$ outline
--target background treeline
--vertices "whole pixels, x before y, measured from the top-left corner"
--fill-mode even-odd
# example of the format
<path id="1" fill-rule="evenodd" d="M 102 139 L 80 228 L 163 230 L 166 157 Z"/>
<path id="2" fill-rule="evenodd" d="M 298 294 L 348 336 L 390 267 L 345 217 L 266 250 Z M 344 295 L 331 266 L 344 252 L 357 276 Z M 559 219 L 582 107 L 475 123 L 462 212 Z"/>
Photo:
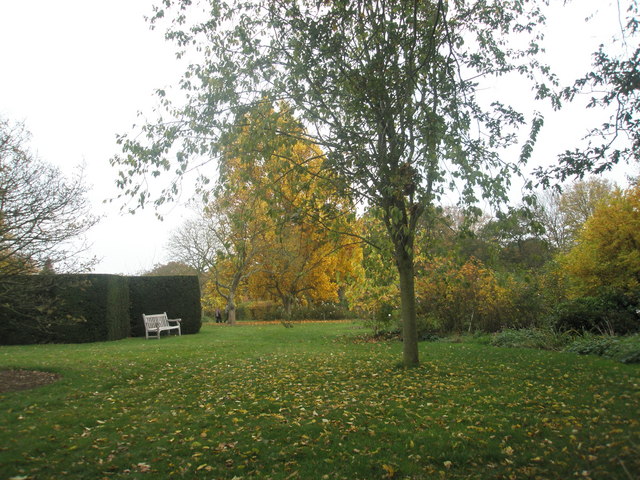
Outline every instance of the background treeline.
<path id="1" fill-rule="evenodd" d="M 640 331 L 640 188 L 635 181 L 625 190 L 605 180 L 595 177 L 566 186 L 563 191 L 548 191 L 538 195 L 533 204 L 510 209 L 493 216 L 480 211 L 451 207 L 436 208 L 426 214 L 419 226 L 415 244 L 417 321 L 421 338 L 461 332 L 495 332 L 507 329 L 549 328 L 559 332 L 625 334 Z M 271 198 L 271 213 L 253 208 L 242 212 L 244 222 L 251 218 L 253 231 L 282 233 L 282 238 L 256 236 L 251 241 L 252 256 L 235 290 L 235 318 L 239 320 L 313 319 L 362 318 L 376 332 L 399 329 L 399 282 L 384 224 L 378 211 L 370 208 L 359 215 L 340 215 L 341 229 L 350 233 L 341 237 L 331 234 L 334 218 L 314 223 L 302 204 L 293 210 L 297 215 L 285 216 L 275 209 Z M 204 313 L 211 316 L 216 308 L 229 311 L 219 285 L 240 261 L 234 248 L 221 249 L 235 232 L 230 220 L 220 229 L 221 219 L 233 213 L 217 204 L 218 211 L 206 206 L 196 225 L 188 222 L 174 233 L 170 248 L 177 261 L 156 268 L 152 273 L 198 273 L 201 279 Z M 317 266 L 325 276 L 322 282 L 312 267 L 298 292 L 285 301 L 275 282 L 294 277 L 300 265 L 309 265 L 309 252 L 318 253 L 319 245 L 330 246 Z M 206 232 L 218 232 L 209 239 L 209 258 L 194 256 L 195 239 L 187 233 L 197 233 L 201 245 Z M 253 192 L 252 206 L 260 202 L 259 192 Z M 274 223 L 273 212 L 277 212 L 280 223 Z M 343 265 L 332 270 L 330 265 Z"/>
<path id="2" fill-rule="evenodd" d="M 640 330 L 640 293 L 638 282 L 640 275 L 640 220 L 639 187 L 635 184 L 627 190 L 617 188 L 607 181 L 596 178 L 575 183 L 560 193 L 544 193 L 533 207 L 515 208 L 496 216 L 477 215 L 471 216 L 456 208 L 440 209 L 427 218 L 416 242 L 416 289 L 419 329 L 423 334 L 461 332 L 495 332 L 500 330 L 547 327 L 562 331 L 626 334 Z M 364 308 L 374 329 L 394 328 L 396 278 L 391 267 L 374 249 L 365 248 L 365 281 L 357 283 L 353 305 Z M 364 218 L 374 230 L 377 224 L 375 214 Z"/>

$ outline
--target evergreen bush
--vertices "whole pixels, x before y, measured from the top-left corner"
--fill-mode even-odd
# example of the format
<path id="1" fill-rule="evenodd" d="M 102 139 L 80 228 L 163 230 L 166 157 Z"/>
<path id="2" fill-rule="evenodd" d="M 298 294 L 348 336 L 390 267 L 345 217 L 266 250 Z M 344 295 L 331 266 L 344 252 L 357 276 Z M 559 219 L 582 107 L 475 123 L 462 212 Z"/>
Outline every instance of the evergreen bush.
<path id="1" fill-rule="evenodd" d="M 491 345 L 501 347 L 524 348 L 530 348 L 550 350 L 557 350 L 561 349 L 571 341 L 571 337 L 569 333 L 557 332 L 551 329 L 507 329 L 492 335 Z"/>
<path id="2" fill-rule="evenodd" d="M 637 296 L 610 289 L 600 291 L 599 295 L 581 297 L 560 303 L 556 306 L 550 318 L 552 325 L 560 331 L 568 331 L 615 334 L 622 335 L 640 331 L 640 317 L 638 308 L 640 307 Z"/>

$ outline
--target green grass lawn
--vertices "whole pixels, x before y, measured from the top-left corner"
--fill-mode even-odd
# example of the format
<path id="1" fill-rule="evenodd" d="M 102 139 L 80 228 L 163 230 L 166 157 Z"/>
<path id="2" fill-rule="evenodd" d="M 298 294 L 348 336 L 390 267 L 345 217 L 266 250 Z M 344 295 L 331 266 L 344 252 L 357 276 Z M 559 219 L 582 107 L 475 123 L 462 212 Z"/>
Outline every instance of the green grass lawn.
<path id="1" fill-rule="evenodd" d="M 12 478 L 55 479 L 169 478 L 204 479 L 307 479 L 446 478 L 637 479 L 640 471 L 640 367 L 599 358 L 522 349 L 504 349 L 468 343 L 421 343 L 421 367 L 409 370 L 399 369 L 400 343 L 354 343 L 348 337 L 364 333 L 351 323 L 336 324 L 302 324 L 288 330 L 279 325 L 227 327 L 204 326 L 201 334 L 157 340 L 131 339 L 97 344 L 0 347 L 0 368 L 44 369 L 63 375 L 59 382 L 32 390 L 0 395 L 0 480 Z"/>

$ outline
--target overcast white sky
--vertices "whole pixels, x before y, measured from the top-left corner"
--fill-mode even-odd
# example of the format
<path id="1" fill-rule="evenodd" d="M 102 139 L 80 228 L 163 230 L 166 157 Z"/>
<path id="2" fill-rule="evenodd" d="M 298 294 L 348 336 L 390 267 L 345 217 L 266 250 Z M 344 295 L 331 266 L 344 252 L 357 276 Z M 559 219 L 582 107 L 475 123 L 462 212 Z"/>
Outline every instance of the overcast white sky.
<path id="1" fill-rule="evenodd" d="M 41 159 L 56 165 L 69 174 L 80 164 L 85 163 L 87 183 L 91 186 L 90 196 L 96 210 L 105 219 L 89 233 L 93 254 L 102 259 L 95 272 L 132 274 L 150 269 L 154 264 L 169 261 L 164 251 L 169 232 L 184 219 L 185 209 L 178 207 L 166 215 L 164 223 L 157 220 L 150 210 L 132 216 L 119 214 L 119 204 L 104 205 L 102 201 L 117 194 L 115 187 L 116 171 L 107 162 L 118 150 L 115 140 L 116 134 L 130 131 L 139 110 L 152 115 L 154 89 L 177 83 L 181 70 L 173 54 L 173 46 L 165 42 L 161 31 L 150 31 L 143 17 L 151 13 L 154 0 L 113 0 L 106 2 L 85 0 L 0 0 L 0 115 L 13 121 L 24 121 L 32 135 L 31 148 Z M 555 70 L 568 84 L 589 67 L 592 52 L 619 30 L 617 8 L 607 0 L 575 0 L 569 8 L 555 8 L 549 20 L 546 46 Z M 583 103 L 559 114 L 548 116 L 534 159 L 538 162 L 549 161 L 560 151 L 574 146 L 587 129 L 590 116 L 585 114 Z M 586 14 L 598 9 L 599 13 L 591 23 L 583 22 Z"/>

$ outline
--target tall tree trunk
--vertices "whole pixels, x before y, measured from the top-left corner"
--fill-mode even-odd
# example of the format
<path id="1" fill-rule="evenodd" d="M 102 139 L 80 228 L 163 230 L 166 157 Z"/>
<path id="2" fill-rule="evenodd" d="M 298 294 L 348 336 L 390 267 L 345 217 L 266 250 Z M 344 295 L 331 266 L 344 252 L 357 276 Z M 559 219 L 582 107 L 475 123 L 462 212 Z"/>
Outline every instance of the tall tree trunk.
<path id="1" fill-rule="evenodd" d="M 403 248 L 397 250 L 396 257 L 400 280 L 401 314 L 403 330 L 403 362 L 405 367 L 413 367 L 419 365 L 419 359 L 416 316 L 415 288 L 414 277 L 414 267 L 412 255 L 408 254 Z"/>
<path id="2" fill-rule="evenodd" d="M 291 321 L 293 305 L 294 304 L 294 300 L 291 295 L 282 295 L 282 301 L 285 312 L 285 319 L 283 320 L 290 321 Z"/>
<path id="3" fill-rule="evenodd" d="M 228 324 L 231 325 L 235 325 L 236 323 L 236 308 L 234 298 L 234 294 L 230 291 L 227 300 L 227 316 Z"/>

